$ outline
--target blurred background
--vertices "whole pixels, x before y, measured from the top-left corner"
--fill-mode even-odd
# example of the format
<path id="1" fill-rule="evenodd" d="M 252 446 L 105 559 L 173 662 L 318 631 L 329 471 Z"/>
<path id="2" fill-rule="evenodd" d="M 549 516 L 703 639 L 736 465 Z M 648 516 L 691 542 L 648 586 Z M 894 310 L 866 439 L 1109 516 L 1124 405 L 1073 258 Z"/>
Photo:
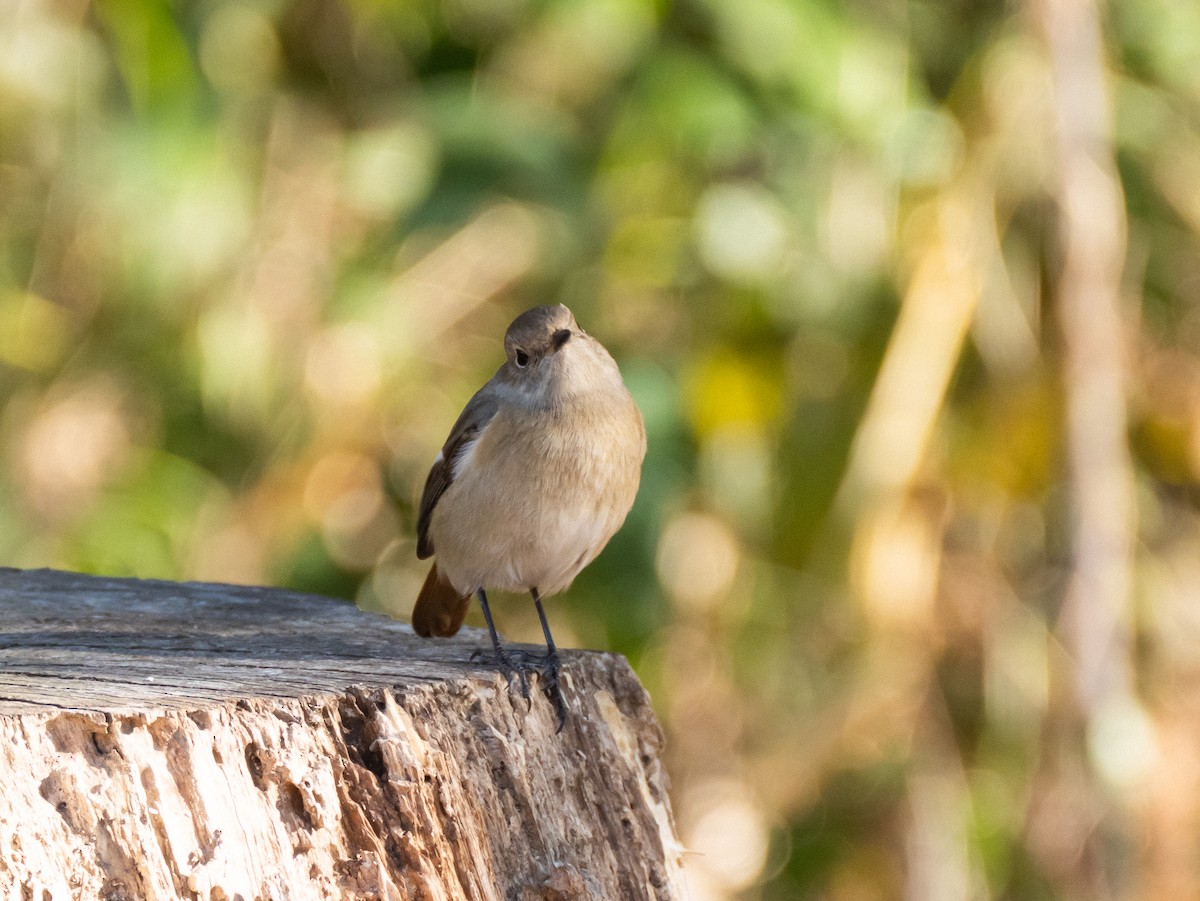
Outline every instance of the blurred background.
<path id="1" fill-rule="evenodd" d="M 562 301 L 611 349 L 646 417 L 650 447 L 637 506 L 609 548 L 549 610 L 560 643 L 625 653 L 650 691 L 665 733 L 691 899 L 1200 898 L 1200 5 L 1190 0 L 1030 0 L 1008 4 L 966 0 L 411 0 L 8 0 L 0 19 L 0 562 L 111 574 L 274 584 L 325 593 L 406 618 L 425 568 L 414 556 L 415 503 L 428 468 L 465 400 L 501 364 L 504 327 L 527 306 Z M 509 638 L 541 640 L 532 604 L 502 597 L 496 611 Z"/>

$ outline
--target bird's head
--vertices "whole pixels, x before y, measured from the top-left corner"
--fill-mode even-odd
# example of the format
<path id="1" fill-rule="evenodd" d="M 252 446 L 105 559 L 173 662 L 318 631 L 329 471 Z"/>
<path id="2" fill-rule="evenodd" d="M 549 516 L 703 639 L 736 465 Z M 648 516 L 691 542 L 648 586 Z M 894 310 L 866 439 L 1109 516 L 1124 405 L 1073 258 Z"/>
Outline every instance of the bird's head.
<path id="1" fill-rule="evenodd" d="M 516 394 L 532 406 L 554 406 L 573 396 L 598 388 L 609 387 L 620 378 L 615 363 L 605 349 L 578 325 L 572 313 L 565 305 L 536 306 L 517 317 L 509 327 L 505 336 L 506 362 L 497 374 L 499 380 L 517 390 Z"/>

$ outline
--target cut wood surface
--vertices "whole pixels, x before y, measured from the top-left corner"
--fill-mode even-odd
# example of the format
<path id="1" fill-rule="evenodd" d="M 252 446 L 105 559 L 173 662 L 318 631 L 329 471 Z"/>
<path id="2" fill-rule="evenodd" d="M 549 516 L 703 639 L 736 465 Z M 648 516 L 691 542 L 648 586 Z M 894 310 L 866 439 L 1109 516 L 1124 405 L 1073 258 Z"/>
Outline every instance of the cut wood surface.
<path id="1" fill-rule="evenodd" d="M 0 898 L 73 899 L 470 899 L 545 901 L 580 898 L 661 899 L 678 897 L 679 857 L 660 759 L 662 736 L 645 693 L 623 657 L 577 650 L 563 653 L 563 682 L 570 717 L 560 735 L 552 706 L 535 688 L 529 704 L 488 665 L 471 661 L 472 651 L 487 647 L 486 633 L 470 630 L 451 640 L 420 640 L 406 625 L 330 599 L 264 588 L 99 578 L 53 571 L 0 571 Z"/>

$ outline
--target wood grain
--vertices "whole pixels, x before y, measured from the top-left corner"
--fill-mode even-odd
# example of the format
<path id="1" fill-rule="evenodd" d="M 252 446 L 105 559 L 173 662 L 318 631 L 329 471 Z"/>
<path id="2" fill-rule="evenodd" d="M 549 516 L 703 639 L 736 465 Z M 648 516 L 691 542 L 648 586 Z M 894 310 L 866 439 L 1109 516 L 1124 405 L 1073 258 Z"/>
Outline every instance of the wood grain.
<path id="1" fill-rule="evenodd" d="M 452 640 L 418 639 L 407 626 L 334 600 L 270 589 L 99 578 L 51 571 L 0 570 L 0 885 L 4 898 L 67 899 L 493 899 L 536 901 L 575 898 L 665 899 L 678 897 L 679 856 L 660 759 L 662 736 L 644 691 L 622 657 L 590 652 L 566 653 L 563 674 L 571 718 L 559 736 L 552 707 L 538 694 L 530 706 L 492 670 L 469 659 L 487 638 L 473 629 Z"/>

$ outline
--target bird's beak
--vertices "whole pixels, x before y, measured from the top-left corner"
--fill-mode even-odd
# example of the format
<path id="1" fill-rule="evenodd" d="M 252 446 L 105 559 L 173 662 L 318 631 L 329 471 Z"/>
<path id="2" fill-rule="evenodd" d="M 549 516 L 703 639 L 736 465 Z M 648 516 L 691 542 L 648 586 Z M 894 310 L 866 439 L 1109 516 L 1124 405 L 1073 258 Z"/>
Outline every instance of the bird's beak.
<path id="1" fill-rule="evenodd" d="M 556 331 L 552 336 L 551 341 L 551 346 L 552 352 L 556 352 L 562 348 L 572 336 L 571 330 L 565 328 Z"/>

